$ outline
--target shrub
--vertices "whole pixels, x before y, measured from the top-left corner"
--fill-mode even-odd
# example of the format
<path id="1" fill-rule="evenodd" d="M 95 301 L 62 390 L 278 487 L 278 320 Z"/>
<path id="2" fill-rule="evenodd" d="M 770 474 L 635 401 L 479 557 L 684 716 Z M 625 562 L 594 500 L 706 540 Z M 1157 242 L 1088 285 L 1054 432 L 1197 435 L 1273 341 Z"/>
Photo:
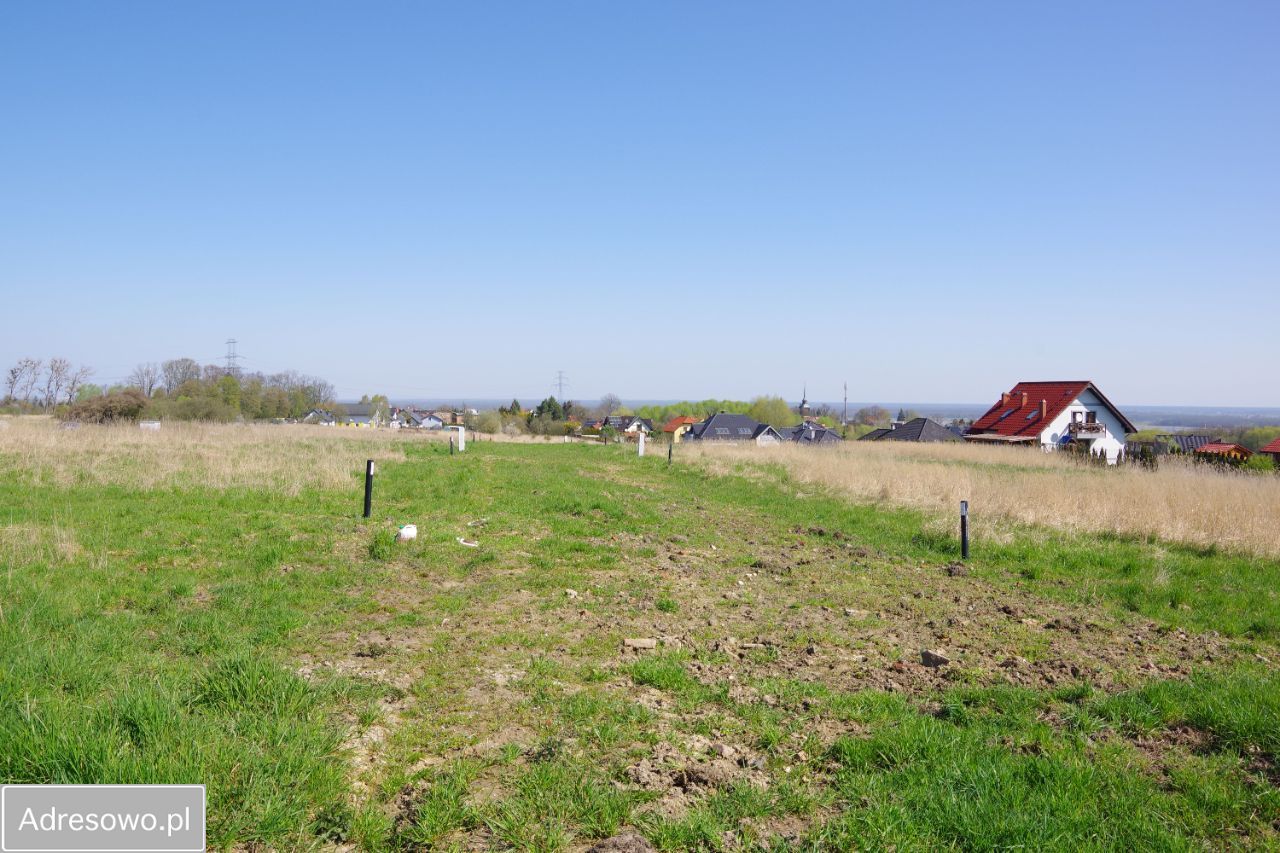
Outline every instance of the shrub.
<path id="1" fill-rule="evenodd" d="M 1270 455 L 1258 453 L 1251 457 L 1242 467 L 1245 470 L 1260 472 L 1272 472 L 1276 471 L 1276 466 L 1275 461 Z"/>
<path id="2" fill-rule="evenodd" d="M 477 432 L 489 434 L 495 434 L 501 432 L 503 428 L 503 420 L 500 414 L 495 411 L 484 411 L 474 418 L 473 427 Z"/>
<path id="3" fill-rule="evenodd" d="M 131 388 L 103 396 L 81 401 L 69 407 L 63 416 L 65 420 L 79 421 L 90 423 L 108 423 L 118 421 L 136 421 L 147 407 L 148 401 L 141 391 Z"/>
<path id="4" fill-rule="evenodd" d="M 189 421 L 227 422 L 235 420 L 239 415 L 239 410 L 219 399 L 208 397 L 181 397 L 176 399 L 152 401 L 151 409 L 160 418 Z"/>

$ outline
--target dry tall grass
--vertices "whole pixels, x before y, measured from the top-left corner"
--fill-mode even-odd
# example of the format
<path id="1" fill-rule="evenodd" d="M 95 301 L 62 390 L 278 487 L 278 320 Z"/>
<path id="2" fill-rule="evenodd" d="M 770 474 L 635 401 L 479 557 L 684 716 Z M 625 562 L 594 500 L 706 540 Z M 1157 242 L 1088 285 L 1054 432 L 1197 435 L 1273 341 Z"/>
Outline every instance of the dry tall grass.
<path id="1" fill-rule="evenodd" d="M 363 430 L 306 426 L 165 423 L 160 431 L 144 431 L 136 425 L 85 426 L 65 430 L 49 418 L 31 417 L 0 419 L 0 473 L 26 477 L 34 485 L 116 485 L 143 489 L 199 486 L 221 489 L 240 487 L 266 489 L 292 495 L 306 488 L 345 488 L 362 474 L 365 460 L 403 460 L 403 442 L 426 439 L 426 435 L 407 431 Z"/>
<path id="2" fill-rule="evenodd" d="M 1168 541 L 1280 556 L 1280 476 L 1221 471 L 1187 463 L 1167 462 L 1154 472 L 1128 466 L 1102 469 L 1061 454 L 1047 454 L 1028 449 L 969 445 L 849 442 L 833 447 L 702 445 L 682 445 L 683 453 L 722 471 L 741 462 L 781 465 L 797 481 L 830 487 L 859 500 L 907 506 L 951 517 L 957 513 L 959 500 L 970 500 L 974 524 L 979 525 L 999 519 L 1076 531 L 1103 531 L 1157 537 Z"/>

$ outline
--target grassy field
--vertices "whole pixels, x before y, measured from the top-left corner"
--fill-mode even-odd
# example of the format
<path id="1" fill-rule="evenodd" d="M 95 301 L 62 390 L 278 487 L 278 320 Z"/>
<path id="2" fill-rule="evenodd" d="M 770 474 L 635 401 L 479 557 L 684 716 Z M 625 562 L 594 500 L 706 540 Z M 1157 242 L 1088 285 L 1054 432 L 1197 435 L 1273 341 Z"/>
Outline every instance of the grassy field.
<path id="1" fill-rule="evenodd" d="M 907 848 L 1176 849 L 1280 847 L 1280 562 L 1270 550 L 1021 523 L 979 524 L 971 562 L 957 566 L 955 536 L 934 509 L 852 499 L 838 486 L 751 459 L 635 458 L 633 447 L 474 443 L 461 456 L 424 437 L 310 428 L 190 427 L 159 432 L 14 423 L 0 430 L 0 772 L 4 782 L 203 782 L 209 787 L 209 843 L 216 848 L 581 849 L 629 830 L 662 850 Z M 380 459 L 373 520 L 359 518 L 364 459 Z M 413 522 L 420 538 L 395 543 L 396 525 Z M 948 659 L 939 667 L 922 665 L 922 648 Z"/>
<path id="2" fill-rule="evenodd" d="M 778 465 L 797 481 L 823 485 L 855 499 L 954 515 L 960 500 L 968 500 L 990 537 L 1000 535 L 1002 522 L 1047 526 L 1068 531 L 1107 533 L 1280 557 L 1280 476 L 1267 472 L 1236 471 L 1193 462 L 1185 457 L 1165 456 L 1155 472 L 1131 465 L 1099 466 L 1066 453 L 1044 453 L 1025 448 L 955 443 L 850 442 L 815 449 L 793 445 L 769 448 L 765 454 L 752 445 L 716 444 L 689 445 L 681 449 L 720 469 L 740 461 Z"/>

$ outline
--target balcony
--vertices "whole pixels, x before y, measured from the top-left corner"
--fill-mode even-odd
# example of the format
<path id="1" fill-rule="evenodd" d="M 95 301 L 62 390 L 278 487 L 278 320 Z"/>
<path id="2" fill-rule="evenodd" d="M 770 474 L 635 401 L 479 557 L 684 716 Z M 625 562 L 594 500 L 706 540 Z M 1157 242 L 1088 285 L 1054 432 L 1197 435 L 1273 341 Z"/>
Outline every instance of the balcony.
<path id="1" fill-rule="evenodd" d="M 1069 434 L 1073 437 L 1090 437 L 1094 438 L 1104 436 L 1107 431 L 1105 424 L 1094 422 L 1072 422 L 1068 428 Z"/>

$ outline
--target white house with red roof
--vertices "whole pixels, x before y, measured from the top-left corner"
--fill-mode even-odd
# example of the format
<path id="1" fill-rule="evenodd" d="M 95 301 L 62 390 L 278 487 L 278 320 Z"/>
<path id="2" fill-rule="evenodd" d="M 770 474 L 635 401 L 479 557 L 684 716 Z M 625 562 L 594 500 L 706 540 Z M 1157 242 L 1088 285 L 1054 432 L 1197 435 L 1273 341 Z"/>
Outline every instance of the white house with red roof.
<path id="1" fill-rule="evenodd" d="M 1126 434 L 1138 430 L 1090 381 L 1055 381 L 1051 382 L 1019 382 L 1011 391 L 1003 393 L 999 401 L 970 427 L 965 437 L 968 442 L 1037 445 L 1047 451 L 1070 445 L 1081 446 L 1092 454 L 1105 456 L 1108 463 L 1115 464 L 1124 452 Z"/>

